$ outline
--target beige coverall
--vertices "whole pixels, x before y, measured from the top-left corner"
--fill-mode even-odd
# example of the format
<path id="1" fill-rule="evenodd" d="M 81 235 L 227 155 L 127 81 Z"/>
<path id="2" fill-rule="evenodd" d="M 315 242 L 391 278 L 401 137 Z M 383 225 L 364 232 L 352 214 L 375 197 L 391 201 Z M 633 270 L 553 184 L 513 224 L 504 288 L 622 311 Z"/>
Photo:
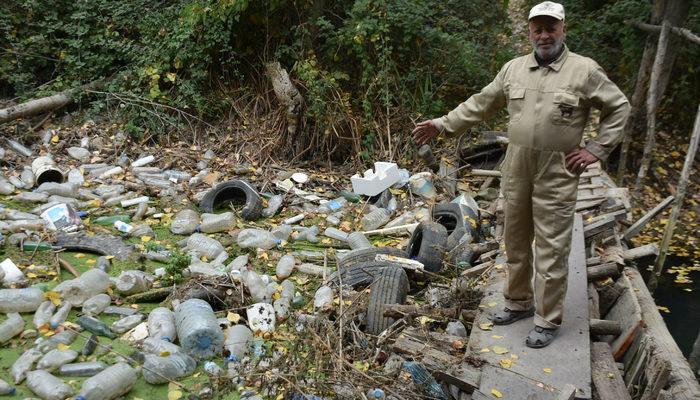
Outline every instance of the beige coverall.
<path id="1" fill-rule="evenodd" d="M 592 59 L 571 52 L 565 47 L 558 59 L 545 67 L 539 66 L 533 53 L 512 60 L 505 64 L 491 83 L 445 116 L 433 120 L 439 131 L 449 136 L 456 136 L 493 115 L 506 105 L 510 118 L 508 129 L 509 143 L 502 169 L 502 188 L 505 199 L 505 240 L 508 268 L 508 276 L 504 291 L 507 308 L 518 311 L 528 309 L 536 303 L 535 324 L 547 328 L 556 328 L 562 323 L 563 303 L 567 286 L 568 260 L 579 177 L 566 169 L 565 154 L 579 146 L 591 106 L 601 110 L 600 127 L 596 140 L 587 142 L 586 149 L 604 162 L 617 143 L 629 113 L 629 105 L 625 96 Z M 532 242 L 534 237 L 535 244 L 534 264 L 535 268 L 534 294 L 532 286 L 533 264 Z"/>

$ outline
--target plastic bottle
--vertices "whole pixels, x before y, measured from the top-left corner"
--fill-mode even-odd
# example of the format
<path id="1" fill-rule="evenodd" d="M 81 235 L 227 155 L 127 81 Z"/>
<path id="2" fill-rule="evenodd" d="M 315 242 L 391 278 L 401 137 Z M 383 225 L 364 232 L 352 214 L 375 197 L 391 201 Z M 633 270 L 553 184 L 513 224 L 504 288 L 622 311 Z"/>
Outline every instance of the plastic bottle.
<path id="1" fill-rule="evenodd" d="M 324 231 L 324 235 L 333 239 L 340 240 L 338 241 L 346 242 L 349 234 L 336 228 L 330 227 Z"/>
<path id="2" fill-rule="evenodd" d="M 38 349 L 34 348 L 30 348 L 22 353 L 18 359 L 13 363 L 10 369 L 10 373 L 12 377 L 15 384 L 19 384 L 25 379 L 27 374 L 32 368 L 35 362 L 41 358 L 44 354 Z"/>
<path id="3" fill-rule="evenodd" d="M 92 223 L 103 226 L 113 226 L 116 221 L 121 221 L 127 223 L 131 222 L 130 216 L 126 215 L 114 215 L 112 216 L 103 216 L 99 217 L 92 221 Z"/>
<path id="4" fill-rule="evenodd" d="M 131 206 L 149 202 L 150 198 L 147 196 L 141 196 L 136 198 L 121 200 L 120 204 L 122 208 L 126 208 Z"/>
<path id="5" fill-rule="evenodd" d="M 295 260 L 293 256 L 289 255 L 286 255 L 281 257 L 277 264 L 276 269 L 276 275 L 278 279 L 285 279 L 290 276 L 294 268 Z"/>
<path id="6" fill-rule="evenodd" d="M 373 247 L 371 243 L 362 232 L 351 232 L 347 238 L 347 242 L 351 249 L 355 250 L 358 249 L 369 248 Z"/>
<path id="7" fill-rule="evenodd" d="M 39 306 L 45 300 L 43 292 L 39 288 L 29 287 L 31 288 L 13 289 L 0 289 L 0 313 L 8 313 L 17 312 L 21 313 L 28 312 L 35 312 Z"/>
<path id="8" fill-rule="evenodd" d="M 213 233 L 234 230 L 236 227 L 236 220 L 234 212 L 226 212 L 221 214 L 214 214 L 204 213 L 201 217 L 201 231 L 205 233 Z"/>
<path id="9" fill-rule="evenodd" d="M 20 179 L 23 183 L 25 189 L 30 189 L 34 186 L 35 182 L 35 177 L 30 167 L 26 166 L 25 166 L 23 170 L 20 174 Z"/>
<path id="10" fill-rule="evenodd" d="M 85 301 L 82 306 L 82 310 L 83 314 L 95 316 L 103 312 L 105 308 L 111 304 L 111 297 L 107 294 L 103 293 L 94 296 Z"/>
<path id="11" fill-rule="evenodd" d="M 178 381 L 182 378 L 191 375 L 196 368 L 197 364 L 196 360 L 187 354 L 178 352 L 164 356 L 160 356 L 152 354 L 146 354 L 142 370 L 143 377 L 149 384 L 158 384 L 167 382 L 171 380 Z"/>
<path id="12" fill-rule="evenodd" d="M 104 256 L 102 256 L 97 259 L 95 267 L 103 271 L 108 273 L 111 269 L 111 263 L 109 259 Z"/>
<path id="13" fill-rule="evenodd" d="M 239 324 L 228 328 L 226 338 L 224 345 L 225 349 L 230 353 L 227 360 L 237 362 L 242 360 L 249 353 L 253 338 L 253 333 L 246 325 Z"/>
<path id="14" fill-rule="evenodd" d="M 204 363 L 204 367 L 205 373 L 206 371 L 208 375 L 218 376 L 222 374 L 223 370 L 216 363 L 209 361 L 208 361 Z"/>
<path id="15" fill-rule="evenodd" d="M 236 257 L 231 263 L 230 263 L 226 266 L 226 270 L 229 271 L 241 271 L 248 264 L 249 256 L 247 254 Z"/>
<path id="16" fill-rule="evenodd" d="M 8 195 L 12 194 L 15 190 L 15 188 L 4 176 L 0 176 L 0 195 Z"/>
<path id="17" fill-rule="evenodd" d="M 281 241 L 278 239 L 270 232 L 258 229 L 245 229 L 239 232 L 237 240 L 239 247 L 244 248 L 262 248 L 260 249 L 268 250 L 278 245 Z"/>
<path id="18" fill-rule="evenodd" d="M 326 222 L 328 222 L 328 224 L 335 226 L 339 225 L 341 221 L 339 217 L 335 215 L 330 215 L 326 217 Z"/>
<path id="19" fill-rule="evenodd" d="M 75 198 L 78 196 L 78 192 L 79 186 L 73 183 L 68 183 L 44 182 L 35 190 L 38 192 L 42 192 L 47 193 L 51 195 L 56 195 L 71 198 Z"/>
<path id="20" fill-rule="evenodd" d="M 143 351 L 147 353 L 159 355 L 173 354 L 183 351 L 181 347 L 165 340 L 155 338 L 151 337 L 147 337 L 143 342 L 141 346 Z"/>
<path id="21" fill-rule="evenodd" d="M 427 200 L 431 200 L 435 198 L 437 194 L 436 190 L 431 180 L 431 174 L 427 172 L 415 174 L 409 178 L 409 182 L 411 189 L 413 193 L 418 195 Z"/>
<path id="22" fill-rule="evenodd" d="M 131 224 L 125 223 L 121 221 L 115 221 L 114 224 L 115 229 L 116 229 L 121 232 L 126 233 L 130 233 L 134 228 Z"/>
<path id="23" fill-rule="evenodd" d="M 388 209 L 378 208 L 363 216 L 361 220 L 361 225 L 364 231 L 368 231 L 377 229 L 382 226 L 388 222 L 391 216 L 391 213 Z"/>
<path id="24" fill-rule="evenodd" d="M 74 400 L 113 400 L 129 392 L 137 380 L 137 375 L 135 370 L 126 363 L 120 362 L 111 366 L 94 376 L 84 381 L 79 395 Z"/>
<path id="25" fill-rule="evenodd" d="M 458 336 L 467 337 L 468 335 L 463 323 L 459 321 L 451 321 L 453 322 L 449 322 L 445 330 L 445 332 L 451 335 Z"/>
<path id="26" fill-rule="evenodd" d="M 289 279 L 285 279 L 280 285 L 282 287 L 281 292 L 281 298 L 286 298 L 290 300 L 292 300 L 294 296 L 295 291 L 295 287 L 294 283 L 290 280 Z"/>
<path id="27" fill-rule="evenodd" d="M 58 371 L 58 374 L 64 376 L 90 377 L 95 375 L 99 373 L 104 370 L 107 366 L 103 362 L 97 361 L 90 362 L 84 362 L 67 364 L 61 365 Z"/>
<path id="28" fill-rule="evenodd" d="M 0 343 L 4 343 L 8 341 L 23 331 L 25 323 L 19 313 L 11 313 L 7 315 L 7 319 L 0 324 Z"/>
<path id="29" fill-rule="evenodd" d="M 152 155 L 147 155 L 149 156 L 142 157 L 136 160 L 131 163 L 131 167 L 141 167 L 146 165 L 154 161 L 156 158 Z"/>
<path id="30" fill-rule="evenodd" d="M 86 357 L 92 355 L 97 347 L 97 346 L 99 342 L 98 336 L 94 334 L 91 334 L 90 338 L 86 340 L 85 344 L 81 350 L 81 355 L 86 356 Z"/>
<path id="31" fill-rule="evenodd" d="M 317 243 L 319 240 L 317 236 L 319 230 L 317 226 L 307 227 L 296 226 L 292 227 L 297 231 L 292 233 L 292 237 L 295 241 L 299 241 L 304 240 L 313 243 Z"/>
<path id="32" fill-rule="evenodd" d="M 63 400 L 73 395 L 74 391 L 72 387 L 50 373 L 40 369 L 27 373 L 27 387 L 35 394 L 44 400 Z"/>
<path id="33" fill-rule="evenodd" d="M 304 219 L 305 218 L 305 214 L 302 213 L 292 217 L 288 218 L 283 221 L 283 224 L 290 225 L 298 222 Z"/>
<path id="34" fill-rule="evenodd" d="M 184 350 L 189 354 L 198 359 L 206 359 L 217 355 L 222 347 L 224 340 L 223 335 L 217 321 L 216 317 L 210 305 L 206 301 L 199 299 L 188 299 L 177 307 L 175 314 L 176 327 L 180 343 Z"/>
<path id="35" fill-rule="evenodd" d="M 149 337 L 158 339 L 162 339 L 173 343 L 177 337 L 177 331 L 175 325 L 175 320 L 174 313 L 170 310 L 164 307 L 158 307 L 151 311 L 148 317 L 148 327 Z"/>
<path id="36" fill-rule="evenodd" d="M 289 310 L 291 309 L 290 298 L 282 297 L 274 301 L 273 306 L 277 320 L 280 321 L 286 319 L 289 314 Z"/>
<path id="37" fill-rule="evenodd" d="M 222 244 L 218 241 L 203 234 L 195 233 L 190 236 L 187 240 L 187 244 L 186 249 L 191 250 L 197 251 L 201 255 L 206 257 L 209 259 L 214 259 L 218 255 L 225 250 Z"/>
<path id="38" fill-rule="evenodd" d="M 268 201 L 268 205 L 262 212 L 262 216 L 268 218 L 274 216 L 278 211 L 281 207 L 284 201 L 284 195 L 273 195 Z"/>
<path id="39" fill-rule="evenodd" d="M 309 275 L 322 276 L 329 276 L 331 271 L 329 268 L 308 263 L 303 263 L 296 267 L 298 271 Z"/>
<path id="40" fill-rule="evenodd" d="M 139 203 L 133 217 L 134 222 L 135 221 L 141 221 L 147 212 L 149 207 L 147 203 Z"/>
<path id="41" fill-rule="evenodd" d="M 184 171 L 174 170 L 165 170 L 163 173 L 166 179 L 173 181 L 173 180 L 177 182 L 188 180 L 193 176 L 189 173 Z"/>
<path id="42" fill-rule="evenodd" d="M 376 389 L 371 389 L 366 393 L 367 398 L 371 400 L 374 399 L 378 400 L 382 400 L 386 399 L 386 396 L 383 390 L 378 388 L 374 388 Z"/>
<path id="43" fill-rule="evenodd" d="M 123 168 L 121 166 L 117 166 L 110 169 L 109 169 L 98 176 L 98 179 L 106 179 L 106 178 L 120 174 L 124 172 Z"/>
<path id="44" fill-rule="evenodd" d="M 110 329 L 117 334 L 121 334 L 126 332 L 130 330 L 142 322 L 144 318 L 144 314 L 134 314 L 136 315 L 127 316 L 116 321 L 112 323 Z"/>
<path id="45" fill-rule="evenodd" d="M 134 270 L 128 270 L 121 273 L 117 279 L 116 288 L 121 294 L 126 296 L 147 291 L 153 285 L 147 274 L 142 271 Z"/>
<path id="46" fill-rule="evenodd" d="M 316 211 L 322 214 L 326 214 L 334 212 L 342 208 L 347 204 L 348 200 L 343 197 L 338 197 L 338 198 L 326 202 L 322 204 L 318 207 Z"/>
<path id="47" fill-rule="evenodd" d="M 83 315 L 78 319 L 77 323 L 86 330 L 96 335 L 103 336 L 107 337 L 111 339 L 115 338 L 115 335 L 111 332 L 107 326 L 98 319 L 87 315 Z"/>
<path id="48" fill-rule="evenodd" d="M 75 306 L 80 306 L 88 299 L 98 294 L 106 292 L 111 284 L 110 276 L 105 272 L 99 269 L 94 268 L 85 272 L 77 278 L 62 282 L 53 289 L 62 295 L 63 300 Z"/>
<path id="49" fill-rule="evenodd" d="M 241 280 L 244 285 L 256 303 L 257 302 L 267 302 L 271 299 L 267 295 L 266 285 L 260 276 L 254 271 L 245 269 L 241 274 Z"/>
<path id="50" fill-rule="evenodd" d="M 314 309 L 326 309 L 331 307 L 333 299 L 333 291 L 331 287 L 324 285 L 317 290 L 314 296 Z"/>
<path id="51" fill-rule="evenodd" d="M 356 203 L 360 201 L 360 196 L 351 191 L 349 191 L 344 189 L 339 192 L 339 195 L 346 199 L 348 201 L 354 203 Z"/>
<path id="52" fill-rule="evenodd" d="M 65 330 L 51 336 L 47 339 L 43 338 L 40 338 L 35 341 L 36 348 L 43 353 L 46 353 L 54 349 L 58 348 L 59 345 L 64 345 L 68 346 L 72 344 L 77 337 L 77 332 L 70 330 Z"/>
<path id="53" fill-rule="evenodd" d="M 55 329 L 66 320 L 73 306 L 67 302 L 61 306 L 51 318 L 49 322 L 52 329 Z"/>
<path id="54" fill-rule="evenodd" d="M 293 228 L 289 225 L 283 224 L 276 227 L 271 230 L 272 235 L 279 240 L 282 241 L 288 240 L 293 230 Z"/>
<path id="55" fill-rule="evenodd" d="M 52 316 L 56 309 L 56 307 L 52 301 L 47 300 L 41 303 L 37 309 L 33 318 L 33 323 L 36 329 L 38 329 L 43 326 L 49 324 Z"/>
<path id="56" fill-rule="evenodd" d="M 79 354 L 75 351 L 70 349 L 65 350 L 53 349 L 48 352 L 38 361 L 37 365 L 37 369 L 42 369 L 46 370 L 51 371 L 63 365 L 71 362 L 77 358 Z"/>
<path id="57" fill-rule="evenodd" d="M 84 163 L 89 162 L 91 155 L 90 151 L 88 149 L 81 147 L 69 147 L 67 150 L 68 155 L 73 158 L 79 161 Z"/>
<path id="58" fill-rule="evenodd" d="M 16 389 L 6 382 L 4 380 L 0 379 L 0 395 L 14 395 L 16 391 Z"/>

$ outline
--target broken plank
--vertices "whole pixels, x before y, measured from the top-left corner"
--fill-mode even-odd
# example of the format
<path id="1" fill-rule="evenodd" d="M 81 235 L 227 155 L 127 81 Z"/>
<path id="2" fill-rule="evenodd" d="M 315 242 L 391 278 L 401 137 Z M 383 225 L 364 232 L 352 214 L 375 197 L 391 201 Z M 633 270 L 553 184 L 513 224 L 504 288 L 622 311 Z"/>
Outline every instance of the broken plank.
<path id="1" fill-rule="evenodd" d="M 584 226 L 584 237 L 589 238 L 595 235 L 606 231 L 614 228 L 616 221 L 615 217 L 611 216 L 608 216 L 600 220 L 592 223 L 588 225 Z"/>
<path id="2" fill-rule="evenodd" d="M 639 332 L 642 323 L 642 319 L 640 306 L 634 294 L 631 290 L 624 290 L 622 294 L 614 305 L 603 318 L 620 322 L 622 329 L 622 334 L 615 339 L 611 345 L 612 350 L 615 360 L 620 360 L 627 350 Z M 624 273 L 618 279 L 623 286 L 631 287 L 629 280 Z"/>
<path id="3" fill-rule="evenodd" d="M 402 334 L 394 341 L 393 350 L 398 353 L 408 355 L 418 360 L 430 371 L 440 371 L 445 370 L 455 365 L 459 364 L 460 360 L 458 358 L 437 350 L 429 345 L 409 336 Z"/>
<path id="4" fill-rule="evenodd" d="M 576 388 L 574 385 L 570 384 L 566 384 L 560 391 L 560 393 L 558 397 L 557 396 L 557 400 L 571 400 L 575 399 L 576 393 Z"/>
<path id="5" fill-rule="evenodd" d="M 481 369 L 470 365 L 467 363 L 462 363 L 462 364 L 454 367 L 449 370 L 441 371 L 434 371 L 433 376 L 439 381 L 456 386 L 462 391 L 469 393 L 475 392 L 473 391 L 479 388 L 481 373 Z"/>
<path id="6" fill-rule="evenodd" d="M 604 342 L 593 342 L 591 346 L 592 378 L 593 384 L 600 400 L 618 400 L 631 399 L 623 380 L 613 358 L 610 346 Z"/>
<path id="7" fill-rule="evenodd" d="M 489 261 L 488 261 L 473 267 L 467 269 L 461 273 L 461 277 L 469 278 L 470 277 L 475 277 L 480 275 L 489 268 L 493 266 L 495 261 L 491 260 Z"/>
<path id="8" fill-rule="evenodd" d="M 619 280 L 611 284 L 601 286 L 598 291 L 599 295 L 600 307 L 600 311 L 602 315 L 606 315 L 608 312 L 615 304 L 624 291 L 629 289 L 624 286 Z"/>
<path id="9" fill-rule="evenodd" d="M 605 199 L 599 199 L 601 200 L 587 201 L 577 201 L 575 208 L 576 212 L 579 212 L 587 209 L 594 208 L 599 206 L 605 202 Z"/>
<path id="10" fill-rule="evenodd" d="M 650 211 L 648 212 L 638 220 L 624 233 L 623 238 L 628 241 L 633 237 L 637 235 L 646 225 L 650 221 L 660 213 L 673 202 L 675 196 L 669 196 L 661 202 L 655 207 Z"/>

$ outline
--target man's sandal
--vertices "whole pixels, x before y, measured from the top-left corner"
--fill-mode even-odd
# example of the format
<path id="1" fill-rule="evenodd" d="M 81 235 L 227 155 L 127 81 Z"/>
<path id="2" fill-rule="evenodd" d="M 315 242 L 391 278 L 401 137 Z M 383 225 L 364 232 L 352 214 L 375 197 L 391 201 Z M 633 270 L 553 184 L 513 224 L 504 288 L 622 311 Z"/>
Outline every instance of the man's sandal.
<path id="1" fill-rule="evenodd" d="M 551 343 L 554 339 L 557 332 L 557 328 L 546 328 L 538 326 L 535 326 L 529 333 L 525 341 L 527 346 L 533 348 L 541 348 L 545 347 Z"/>
<path id="2" fill-rule="evenodd" d="M 512 310 L 506 307 L 492 316 L 491 321 L 496 325 L 508 325 L 514 322 L 534 315 L 534 307 L 527 310 L 522 311 L 518 311 Z"/>

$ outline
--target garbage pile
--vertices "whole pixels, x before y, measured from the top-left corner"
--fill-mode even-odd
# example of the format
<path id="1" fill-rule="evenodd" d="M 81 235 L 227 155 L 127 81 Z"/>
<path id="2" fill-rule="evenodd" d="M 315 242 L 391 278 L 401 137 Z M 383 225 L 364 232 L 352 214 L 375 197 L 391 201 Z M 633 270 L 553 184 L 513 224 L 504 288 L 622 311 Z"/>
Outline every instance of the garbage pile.
<path id="1" fill-rule="evenodd" d="M 440 176 L 433 154 L 421 148 L 428 161 L 416 164 L 414 174 L 392 162 L 377 162 L 374 168 L 350 177 L 308 170 L 273 171 L 220 158 L 211 149 L 192 157 L 178 170 L 170 152 L 141 147 L 119 130 L 109 139 L 96 134 L 89 124 L 63 140 L 59 131 L 47 130 L 43 142 L 30 147 L 8 138 L 0 152 L 2 171 L 0 175 L 0 312 L 7 314 L 0 324 L 1 359 L 12 361 L 0 377 L 0 394 L 16 393 L 48 399 L 114 399 L 129 393 L 130 398 L 214 398 L 231 392 L 248 399 L 460 398 L 459 388 L 436 380 L 424 365 L 391 345 L 408 326 L 461 338 L 451 351 L 456 357 L 464 353 L 470 322 L 467 312 L 479 304 L 476 278 L 461 276 L 462 271 L 494 258 L 499 249 L 493 238 L 497 218 L 491 199 L 477 201 L 467 193 L 448 197 L 444 187 L 454 186 L 454 177 Z"/>

